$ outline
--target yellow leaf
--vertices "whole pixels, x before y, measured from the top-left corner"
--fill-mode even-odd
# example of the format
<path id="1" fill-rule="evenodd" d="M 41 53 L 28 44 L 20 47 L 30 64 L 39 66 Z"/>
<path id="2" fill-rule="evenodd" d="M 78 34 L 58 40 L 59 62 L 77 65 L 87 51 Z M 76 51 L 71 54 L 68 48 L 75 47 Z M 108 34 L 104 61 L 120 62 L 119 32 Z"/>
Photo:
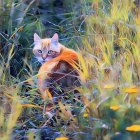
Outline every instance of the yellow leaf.
<path id="1" fill-rule="evenodd" d="M 69 140 L 68 137 L 59 137 L 54 140 Z"/>
<path id="2" fill-rule="evenodd" d="M 29 104 L 21 104 L 23 108 L 24 107 L 31 107 L 43 109 L 43 108 L 37 105 Z"/>
<path id="3" fill-rule="evenodd" d="M 88 117 L 90 115 L 88 113 L 84 113 L 83 116 L 84 117 Z"/>
<path id="4" fill-rule="evenodd" d="M 125 90 L 124 91 L 130 94 L 137 93 L 139 92 L 139 88 L 134 86 L 134 87 L 125 88 Z"/>
<path id="5" fill-rule="evenodd" d="M 110 89 L 114 87 L 114 85 L 112 84 L 108 85 L 104 85 L 104 89 Z"/>
<path id="6" fill-rule="evenodd" d="M 78 58 L 81 64 L 82 72 L 81 73 L 82 79 L 84 82 L 87 77 L 88 79 L 89 73 L 87 67 L 87 66 L 83 57 L 82 58 L 82 54 L 81 56 L 79 53 Z M 83 78 L 83 76 L 84 76 L 84 77 Z"/>
<path id="7" fill-rule="evenodd" d="M 44 99 L 49 98 L 51 101 L 53 98 L 53 97 L 51 93 L 50 93 L 48 89 L 47 88 L 43 94 L 42 95 L 43 100 Z"/>
<path id="8" fill-rule="evenodd" d="M 110 106 L 110 109 L 115 110 L 117 110 L 121 107 L 118 105 L 113 105 L 115 106 Z"/>
<path id="9" fill-rule="evenodd" d="M 128 127 L 125 129 L 128 131 L 140 131 L 140 125 L 132 125 Z"/>

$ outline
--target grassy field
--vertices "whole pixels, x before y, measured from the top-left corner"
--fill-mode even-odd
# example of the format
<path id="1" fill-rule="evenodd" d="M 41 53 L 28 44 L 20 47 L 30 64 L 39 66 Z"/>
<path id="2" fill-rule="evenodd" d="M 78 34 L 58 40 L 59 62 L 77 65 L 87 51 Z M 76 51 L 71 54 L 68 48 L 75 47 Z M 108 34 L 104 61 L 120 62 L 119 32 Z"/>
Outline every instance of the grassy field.
<path id="1" fill-rule="evenodd" d="M 72 108 L 66 103 L 65 105 L 59 104 L 61 111 L 60 117 L 65 121 L 71 117 L 74 121 L 72 125 L 59 125 L 59 122 L 52 128 L 61 133 L 60 138 L 55 138 L 58 140 L 64 140 L 68 139 L 81 140 L 138 140 L 140 136 L 140 51 L 140 2 L 136 0 L 82 0 L 76 3 L 74 0 L 70 1 L 66 0 L 65 3 L 68 12 L 58 13 L 54 16 L 53 11 L 47 18 L 51 20 L 46 21 L 50 24 L 44 24 L 42 21 L 45 17 L 38 12 L 41 5 L 38 1 L 6 0 L 4 1 L 0 0 L 0 136 L 2 140 L 15 139 L 19 139 L 24 135 L 26 139 L 32 140 L 33 139 L 39 139 L 40 134 L 37 130 L 42 127 L 46 126 L 48 120 L 47 115 L 43 113 L 44 103 L 39 92 L 37 84 L 37 73 L 40 66 L 34 57 L 32 52 L 33 44 L 33 35 L 36 31 L 42 37 L 50 36 L 56 32 L 60 34 L 60 42 L 66 46 L 74 49 L 81 54 L 80 57 L 80 66 L 84 70 L 80 72 L 82 86 L 78 89 L 83 97 L 83 106 L 73 105 L 72 107 L 77 108 L 78 116 L 72 116 L 68 111 Z M 55 8 L 51 4 L 50 9 Z"/>

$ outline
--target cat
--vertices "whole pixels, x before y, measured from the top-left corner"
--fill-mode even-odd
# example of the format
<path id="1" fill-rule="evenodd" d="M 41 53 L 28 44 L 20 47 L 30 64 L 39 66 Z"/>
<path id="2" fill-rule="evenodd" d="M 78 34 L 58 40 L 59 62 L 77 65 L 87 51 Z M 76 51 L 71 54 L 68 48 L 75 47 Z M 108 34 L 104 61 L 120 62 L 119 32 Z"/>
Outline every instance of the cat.
<path id="1" fill-rule="evenodd" d="M 78 65 L 78 53 L 75 51 L 66 47 L 60 43 L 59 42 L 59 38 L 57 33 L 54 34 L 52 38 L 43 38 L 45 39 L 40 38 L 35 32 L 34 37 L 34 45 L 33 52 L 36 57 L 41 64 L 42 64 L 39 70 L 38 75 L 38 83 L 39 89 L 42 94 L 42 96 L 44 99 L 48 97 L 48 93 L 54 100 L 54 97 L 59 97 L 66 92 L 68 92 L 68 90 L 74 90 L 75 88 L 76 87 L 80 85 L 79 74 L 75 67 L 74 66 Z"/>
<path id="2" fill-rule="evenodd" d="M 34 37 L 34 45 L 33 52 L 36 57 L 41 64 L 42 64 L 40 68 L 39 67 L 38 78 L 38 86 L 44 100 L 48 99 L 47 102 L 46 113 L 49 114 L 55 114 L 55 116 L 57 116 L 61 110 L 61 106 L 59 109 L 60 102 L 64 103 L 64 104 L 69 102 L 70 105 L 72 109 L 70 114 L 75 112 L 73 108 L 74 103 L 81 100 L 80 97 L 79 93 L 77 89 L 81 84 L 80 81 L 78 69 L 79 69 L 78 64 L 79 66 L 78 54 L 77 52 L 73 50 L 66 47 L 60 43 L 59 42 L 59 38 L 57 33 L 54 34 L 52 38 L 46 38 L 42 39 L 35 32 Z"/>

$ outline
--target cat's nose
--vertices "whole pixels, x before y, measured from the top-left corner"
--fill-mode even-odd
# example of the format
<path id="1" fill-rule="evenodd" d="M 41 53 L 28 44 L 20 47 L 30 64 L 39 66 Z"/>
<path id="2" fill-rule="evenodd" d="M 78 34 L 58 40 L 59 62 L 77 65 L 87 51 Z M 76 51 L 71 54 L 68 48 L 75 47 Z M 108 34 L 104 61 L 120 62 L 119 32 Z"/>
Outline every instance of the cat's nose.
<path id="1" fill-rule="evenodd" d="M 47 57 L 42 57 L 43 60 L 47 59 L 45 58 Z"/>

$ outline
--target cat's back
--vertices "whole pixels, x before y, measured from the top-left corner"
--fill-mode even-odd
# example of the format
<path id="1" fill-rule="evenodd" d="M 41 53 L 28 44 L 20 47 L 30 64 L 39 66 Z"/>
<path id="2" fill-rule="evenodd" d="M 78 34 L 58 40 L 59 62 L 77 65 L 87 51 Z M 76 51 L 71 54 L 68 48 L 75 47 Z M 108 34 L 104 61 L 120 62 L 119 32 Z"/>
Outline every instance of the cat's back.
<path id="1" fill-rule="evenodd" d="M 45 78 L 48 79 L 49 79 L 49 83 L 50 83 L 54 86 L 52 87 L 56 87 L 56 84 L 60 86 L 61 84 L 61 88 L 68 90 L 66 89 L 70 88 L 73 88 L 80 85 L 79 80 L 78 74 L 79 75 L 77 70 L 73 67 L 73 64 L 78 63 L 78 55 L 75 51 L 70 49 L 64 48 L 63 52 L 57 57 L 47 62 L 42 65 L 39 71 L 39 81 L 43 81 L 41 80 Z"/>

